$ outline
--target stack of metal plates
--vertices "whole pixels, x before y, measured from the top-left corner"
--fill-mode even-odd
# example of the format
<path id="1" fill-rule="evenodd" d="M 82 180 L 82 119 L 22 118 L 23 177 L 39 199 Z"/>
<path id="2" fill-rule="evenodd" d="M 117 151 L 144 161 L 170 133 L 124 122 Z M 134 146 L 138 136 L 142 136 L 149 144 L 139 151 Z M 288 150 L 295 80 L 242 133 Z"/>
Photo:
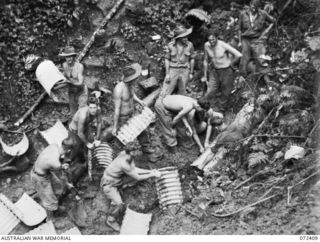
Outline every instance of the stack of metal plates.
<path id="1" fill-rule="evenodd" d="M 183 197 L 181 185 L 178 171 L 176 167 L 165 167 L 158 170 L 162 173 L 161 177 L 156 179 L 156 185 L 157 193 L 159 200 L 161 210 L 162 209 L 164 209 L 172 205 L 182 204 L 183 200 Z"/>
<path id="2" fill-rule="evenodd" d="M 91 158 L 94 165 L 94 166 L 103 167 L 105 168 L 109 166 L 113 160 L 114 156 L 114 153 L 112 148 L 106 143 L 101 143 L 98 147 L 94 148 L 92 152 L 92 156 Z"/>
<path id="3" fill-rule="evenodd" d="M 127 121 L 119 130 L 116 137 L 125 145 L 135 140 L 150 124 L 155 118 L 155 114 L 147 107 L 144 107 L 144 108 L 141 113 L 134 116 Z"/>

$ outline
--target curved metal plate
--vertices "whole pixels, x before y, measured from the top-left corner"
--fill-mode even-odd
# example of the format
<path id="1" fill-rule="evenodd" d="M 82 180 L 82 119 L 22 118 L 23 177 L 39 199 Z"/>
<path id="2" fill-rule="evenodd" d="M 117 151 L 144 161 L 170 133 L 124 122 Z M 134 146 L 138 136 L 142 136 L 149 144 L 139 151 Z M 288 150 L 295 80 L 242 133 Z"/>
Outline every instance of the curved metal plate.
<path id="1" fill-rule="evenodd" d="M 23 133 L 23 137 L 21 141 L 18 143 L 12 146 L 10 146 L 6 145 L 0 137 L 0 142 L 2 146 L 4 152 L 9 155 L 12 156 L 19 156 L 25 154 L 29 147 L 29 142 L 28 138 L 25 133 Z"/>

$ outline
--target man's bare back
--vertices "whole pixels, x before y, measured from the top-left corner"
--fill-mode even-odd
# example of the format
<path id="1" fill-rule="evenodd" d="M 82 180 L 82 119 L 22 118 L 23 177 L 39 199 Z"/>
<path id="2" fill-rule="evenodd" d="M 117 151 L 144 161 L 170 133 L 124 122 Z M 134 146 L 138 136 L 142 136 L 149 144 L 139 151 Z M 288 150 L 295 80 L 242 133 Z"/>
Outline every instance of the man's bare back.
<path id="1" fill-rule="evenodd" d="M 192 109 L 193 105 L 193 104 L 196 100 L 190 97 L 185 96 L 181 95 L 167 95 L 163 100 L 164 107 L 169 110 L 174 111 L 179 111 L 185 108 L 189 108 Z"/>
<path id="2" fill-rule="evenodd" d="M 115 88 L 115 95 L 118 95 L 118 99 L 119 97 L 121 99 L 120 114 L 120 115 L 124 115 L 123 116 L 131 114 L 134 110 L 133 97 L 133 93 L 129 86 L 122 82 L 121 82 L 117 84 Z"/>
<path id="3" fill-rule="evenodd" d="M 60 168 L 61 167 L 60 158 L 61 153 L 60 153 L 58 145 L 54 144 L 51 144 L 42 151 L 38 157 L 34 165 L 34 169 L 36 173 L 43 175 L 44 175 L 48 174 L 50 170 L 55 170 Z"/>
<path id="4" fill-rule="evenodd" d="M 132 169 L 132 162 L 131 166 L 128 162 L 128 161 L 133 158 L 124 151 L 123 151 L 119 153 L 119 154 L 114 160 L 107 168 L 105 172 L 108 175 L 114 178 L 121 178 L 122 175 L 125 174 L 125 171 L 128 171 Z"/>

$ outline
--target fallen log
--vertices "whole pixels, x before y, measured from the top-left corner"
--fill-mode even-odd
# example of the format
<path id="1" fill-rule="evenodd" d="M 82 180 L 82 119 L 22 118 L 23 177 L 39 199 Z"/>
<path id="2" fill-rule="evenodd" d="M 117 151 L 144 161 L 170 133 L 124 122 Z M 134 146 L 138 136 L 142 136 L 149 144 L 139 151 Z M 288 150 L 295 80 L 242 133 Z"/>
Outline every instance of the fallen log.
<path id="1" fill-rule="evenodd" d="M 96 30 L 91 37 L 89 41 L 84 48 L 79 54 L 77 57 L 77 61 L 79 61 L 80 62 L 86 54 L 88 50 L 89 50 L 93 43 L 97 34 L 106 24 L 114 15 L 118 10 L 120 6 L 125 0 L 119 0 L 110 11 L 106 17 L 103 20 L 99 26 Z M 44 91 L 37 100 L 31 108 L 13 125 L 17 126 L 21 125 L 37 107 L 41 102 L 43 100 L 47 93 L 48 92 Z"/>
<path id="2" fill-rule="evenodd" d="M 48 92 L 44 91 L 32 106 L 18 121 L 14 124 L 14 126 L 18 126 L 22 124 L 32 113 L 42 101 L 45 97 L 48 94 L 46 93 Z"/>
<path id="3" fill-rule="evenodd" d="M 275 197 L 279 195 L 280 194 L 276 194 L 271 196 L 270 196 L 261 200 L 259 200 L 240 209 L 234 212 L 226 214 L 219 214 L 211 213 L 209 214 L 215 217 L 222 218 L 223 218 L 231 216 L 243 211 L 253 206 L 255 206 L 265 201 L 270 200 L 270 199 Z"/>
<path id="4" fill-rule="evenodd" d="M 99 32 L 107 23 L 114 15 L 118 10 L 120 6 L 125 0 L 118 0 L 114 6 L 109 12 L 100 24 L 98 28 L 95 31 L 90 38 L 88 42 L 84 48 L 79 54 L 76 59 L 76 60 L 80 62 L 87 53 L 90 48 L 95 40 L 96 36 Z"/>

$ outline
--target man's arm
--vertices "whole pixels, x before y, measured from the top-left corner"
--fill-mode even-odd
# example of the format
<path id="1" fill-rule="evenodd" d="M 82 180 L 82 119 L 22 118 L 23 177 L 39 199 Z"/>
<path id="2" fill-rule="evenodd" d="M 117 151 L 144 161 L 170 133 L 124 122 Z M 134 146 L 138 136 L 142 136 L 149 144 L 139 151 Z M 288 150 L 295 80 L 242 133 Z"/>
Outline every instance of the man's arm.
<path id="1" fill-rule="evenodd" d="M 127 175 L 133 178 L 138 181 L 147 179 L 153 177 L 155 177 L 155 175 L 154 171 L 152 171 L 145 173 L 143 170 L 143 173 L 141 168 L 137 169 L 133 161 L 130 166 L 129 164 L 124 165 L 123 170 Z"/>
<path id="2" fill-rule="evenodd" d="M 190 79 L 193 77 L 194 71 L 195 57 L 195 53 L 194 48 L 192 43 L 191 42 L 190 53 L 190 73 L 192 76 L 190 76 Z"/>
<path id="3" fill-rule="evenodd" d="M 193 111 L 189 112 L 188 116 L 188 120 L 189 120 L 192 131 L 192 136 L 198 146 L 201 153 L 204 151 L 204 147 L 202 145 L 196 129 L 195 126 L 194 118 L 195 114 L 195 110 L 191 110 Z"/>
<path id="4" fill-rule="evenodd" d="M 78 64 L 79 66 L 77 78 L 77 82 L 74 83 L 74 85 L 79 86 L 83 85 L 84 80 L 83 71 L 84 73 L 84 68 L 83 64 L 79 63 Z"/>
<path id="5" fill-rule="evenodd" d="M 133 95 L 133 97 L 134 101 L 135 101 L 141 105 L 141 106 L 145 106 L 145 103 L 138 97 L 137 96 L 134 92 Z"/>
<path id="6" fill-rule="evenodd" d="M 212 127 L 210 119 L 210 117 L 207 122 L 207 126 L 206 133 L 205 141 L 204 143 L 206 149 L 209 145 L 209 141 L 212 133 Z"/>
<path id="7" fill-rule="evenodd" d="M 114 101 L 114 120 L 113 129 L 112 133 L 115 135 L 118 128 L 118 126 L 120 114 L 121 103 L 122 89 L 119 85 L 119 84 L 115 87 L 113 95 Z"/>
<path id="8" fill-rule="evenodd" d="M 169 75 L 170 63 L 170 50 L 169 46 L 166 46 L 165 51 L 165 72 L 166 72 L 165 76 L 165 80 L 169 79 Z"/>
<path id="9" fill-rule="evenodd" d="M 227 43 L 223 42 L 222 42 L 223 44 L 223 48 L 224 46 L 225 50 L 232 54 L 235 57 L 232 59 L 231 66 L 232 67 L 239 62 L 239 61 L 242 56 L 242 54 L 237 50 Z"/>
<path id="10" fill-rule="evenodd" d="M 78 135 L 82 142 L 87 146 L 89 143 L 84 133 L 85 128 L 86 114 L 85 112 L 81 112 L 79 115 L 78 131 Z"/>
<path id="11" fill-rule="evenodd" d="M 208 55 L 207 50 L 208 46 L 207 48 L 208 43 L 205 43 L 204 48 L 204 55 L 203 68 L 204 76 L 203 76 L 205 80 L 203 81 L 207 81 L 208 65 Z"/>
<path id="12" fill-rule="evenodd" d="M 183 117 L 191 111 L 193 107 L 192 105 L 185 105 L 182 109 L 175 117 L 172 122 L 172 124 L 173 126 L 177 124 L 180 120 Z"/>
<path id="13" fill-rule="evenodd" d="M 276 20 L 275 18 L 270 15 L 265 11 L 264 12 L 265 16 L 267 21 L 274 23 Z"/>

